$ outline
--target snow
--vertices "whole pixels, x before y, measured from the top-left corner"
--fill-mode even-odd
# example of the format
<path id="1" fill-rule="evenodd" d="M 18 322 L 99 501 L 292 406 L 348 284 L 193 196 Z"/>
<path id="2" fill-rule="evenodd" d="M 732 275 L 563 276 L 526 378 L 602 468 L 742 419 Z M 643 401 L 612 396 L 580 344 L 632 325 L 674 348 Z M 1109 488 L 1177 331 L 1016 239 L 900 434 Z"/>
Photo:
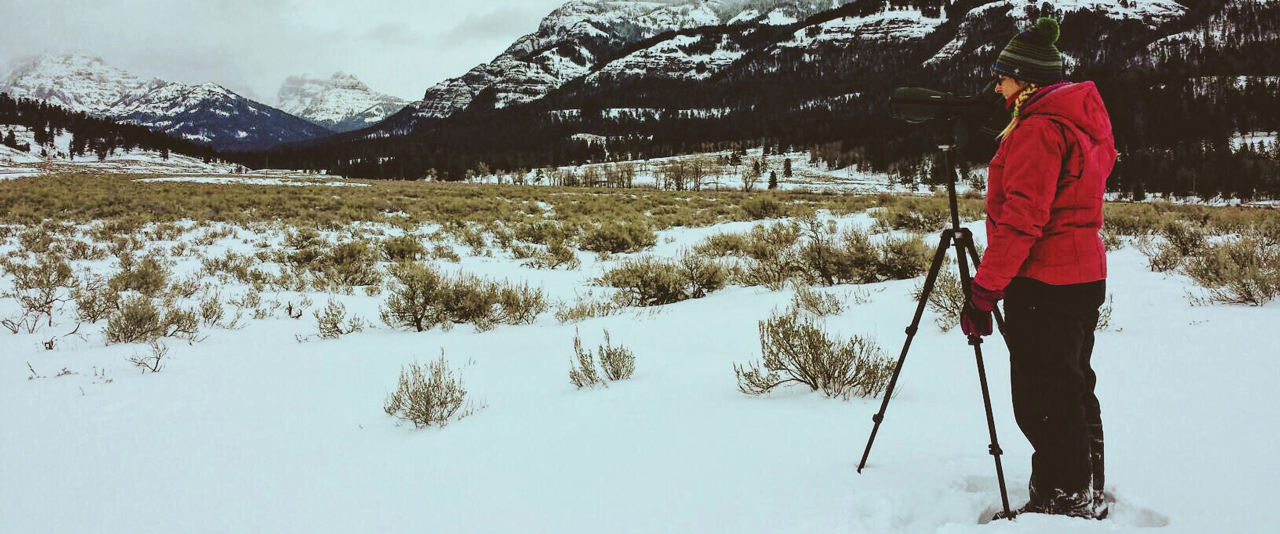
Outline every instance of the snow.
<path id="1" fill-rule="evenodd" d="M 749 23 L 761 15 L 760 11 L 753 9 L 747 9 L 729 20 L 726 24 L 731 25 Z"/>
<path id="2" fill-rule="evenodd" d="M 77 336 L 62 336 L 75 325 L 62 316 L 55 329 L 8 336 L 0 351 L 0 507 L 7 533 L 436 532 L 792 532 L 963 533 L 1102 532 L 1271 532 L 1275 525 L 1268 508 L 1280 465 L 1273 459 L 1280 408 L 1273 382 L 1280 370 L 1269 325 L 1280 321 L 1280 307 L 1191 306 L 1185 292 L 1195 291 L 1183 276 L 1152 273 L 1132 245 L 1110 255 L 1113 329 L 1099 333 L 1093 359 L 1107 427 L 1108 489 L 1119 498 L 1110 519 L 1100 522 L 1038 516 L 984 525 L 978 523 L 1000 503 L 972 354 L 959 331 L 941 333 L 927 312 L 864 473 L 854 471 L 880 402 L 875 399 L 833 400 L 795 387 L 761 399 L 736 392 L 731 365 L 759 359 L 757 322 L 788 302 L 792 292 L 733 287 L 696 300 L 560 326 L 548 313 L 535 324 L 476 333 L 464 325 L 447 332 L 409 333 L 382 327 L 332 341 L 296 341 L 316 332 L 313 320 L 277 318 L 249 321 L 243 330 L 207 330 L 208 339 L 192 346 L 169 339 L 171 359 L 161 373 L 141 375 L 124 359 L 150 349 L 137 345 L 103 345 L 98 325 L 82 325 Z M 415 430 L 384 415 L 381 404 L 403 365 L 437 358 L 442 352 L 484 409 L 442 429 Z M 831 289 L 865 291 L 870 301 L 824 321 L 828 333 L 871 335 L 895 357 L 915 305 L 909 295 L 916 280 Z M 1007 352 L 1002 341 L 990 338 L 983 347 L 1012 505 L 1025 501 L 1030 449 L 1017 431 L 1009 404 Z M 636 354 L 636 376 L 606 388 L 577 390 L 566 380 L 576 331 L 587 347 L 601 343 L 604 331 Z M 614 261 L 587 257 L 579 271 L 529 269 L 501 256 L 464 258 L 456 269 L 540 285 L 556 298 L 571 298 Z M 715 231 L 745 231 L 749 222 L 663 232 L 653 254 L 669 258 Z M 252 253 L 251 241 L 281 238 L 241 227 L 209 248 Z M 382 297 L 334 296 L 374 323 Z M 869 225 L 865 213 L 837 218 L 844 227 Z M 99 273 L 114 268 L 105 261 L 80 264 Z M 242 294 L 246 287 L 227 283 L 223 297 Z M 195 271 L 199 263 L 180 258 L 178 270 Z M 14 301 L 3 299 L 0 314 L 13 315 Z M 57 347 L 46 351 L 39 343 L 55 335 Z M 299 294 L 262 296 L 296 301 Z M 968 224 L 981 241 L 982 224 Z M 321 307 L 329 295 L 310 294 Z M 16 247 L 12 236 L 0 252 Z"/>
<path id="3" fill-rule="evenodd" d="M 789 41 L 780 42 L 777 46 L 783 48 L 810 47 L 822 42 L 883 41 L 918 39 L 927 35 L 945 21 L 941 18 L 926 17 L 920 10 L 912 8 L 887 10 L 866 16 L 846 16 L 798 30 Z"/>
<path id="4" fill-rule="evenodd" d="M 743 56 L 745 51 L 724 36 L 694 36 L 678 35 L 647 48 L 637 51 L 603 66 L 595 73 L 587 78 L 588 83 L 597 83 L 602 75 L 644 77 L 664 77 L 674 79 L 705 79 L 729 66 Z M 715 39 L 715 49 L 709 53 L 691 54 L 687 50 L 699 45 L 706 39 Z"/>
<path id="5" fill-rule="evenodd" d="M 128 151 L 121 149 L 115 150 L 100 160 L 96 154 L 90 153 L 73 158 L 69 156 L 72 135 L 65 132 L 55 138 L 51 146 L 43 149 L 34 143 L 34 133 L 25 126 L 0 124 L 0 132 L 14 131 L 17 143 L 32 145 L 32 149 L 29 153 L 0 145 L 0 176 L 31 176 L 52 172 L 92 174 L 216 173 L 221 174 L 233 172 L 236 167 L 232 164 L 216 161 L 206 163 L 202 159 L 171 152 L 166 159 L 159 151 L 139 149 Z M 48 158 L 41 156 L 42 150 L 48 153 Z"/>
<path id="6" fill-rule="evenodd" d="M 1268 148 L 1275 146 L 1277 142 L 1277 132 L 1250 132 L 1248 133 L 1239 134 L 1234 135 L 1230 141 L 1232 149 L 1237 150 L 1241 149 L 1244 145 L 1258 146 Z"/>

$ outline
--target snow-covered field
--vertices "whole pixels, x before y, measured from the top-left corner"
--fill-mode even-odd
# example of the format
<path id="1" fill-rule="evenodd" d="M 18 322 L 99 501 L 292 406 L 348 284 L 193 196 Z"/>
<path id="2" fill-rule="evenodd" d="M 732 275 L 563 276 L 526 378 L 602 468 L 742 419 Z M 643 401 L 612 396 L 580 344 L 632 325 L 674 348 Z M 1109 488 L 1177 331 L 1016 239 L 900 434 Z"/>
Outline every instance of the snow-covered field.
<path id="1" fill-rule="evenodd" d="M 763 161 L 760 178 L 752 184 L 752 191 L 767 190 L 771 172 L 776 175 L 778 190 L 823 193 L 875 194 L 882 193 L 929 193 L 929 186 L 920 184 L 905 184 L 901 179 L 886 173 L 861 171 L 854 166 L 830 169 L 824 161 L 812 161 L 808 152 L 798 151 L 764 156 L 762 149 L 748 149 L 737 165 L 727 163 L 731 153 L 727 151 L 622 162 L 615 164 L 594 164 L 556 167 L 554 172 L 571 172 L 582 177 L 590 168 L 602 172 L 611 165 L 630 165 L 637 171 L 632 184 L 637 187 L 660 187 L 663 181 L 663 167 L 669 163 L 697 158 L 717 163 L 716 170 L 702 180 L 702 190 L 740 190 L 744 188 L 743 175 L 756 159 Z M 513 183 L 514 176 L 508 173 L 474 177 L 471 181 L 477 183 Z M 540 181 L 535 172 L 526 175 L 525 182 L 531 185 L 552 185 L 552 180 L 544 176 Z M 784 167 L 787 160 L 791 160 L 792 176 L 785 176 Z M 962 179 L 957 188 L 962 193 L 970 188 Z M 972 170 L 985 176 L 983 169 Z"/>
<path id="2" fill-rule="evenodd" d="M 417 333 L 390 329 L 377 318 L 385 296 L 262 293 L 263 301 L 336 300 L 377 327 L 334 340 L 320 340 L 310 310 L 295 321 L 277 313 L 236 330 L 206 329 L 199 344 L 166 339 L 170 357 L 161 372 L 143 374 L 126 359 L 151 351 L 143 344 L 104 345 L 102 322 L 77 326 L 70 310 L 34 334 L 0 333 L 0 532 L 20 534 L 298 532 L 549 532 L 828 533 L 933 532 L 1276 532 L 1277 524 L 1268 511 L 1280 467 L 1275 457 L 1280 401 L 1274 387 L 1280 364 L 1271 327 L 1280 322 L 1280 307 L 1192 306 L 1187 295 L 1198 291 L 1185 277 L 1150 272 L 1142 254 L 1130 246 L 1110 254 L 1111 329 L 1099 333 L 1094 359 L 1107 434 L 1108 489 L 1119 499 L 1108 521 L 1038 516 L 981 525 L 1000 502 L 972 352 L 957 329 L 942 334 L 927 311 L 864 473 L 855 473 L 879 399 L 833 400 L 797 387 L 757 399 L 737 392 L 732 366 L 760 359 L 758 322 L 788 305 L 793 290 L 731 287 L 699 299 L 563 325 L 546 312 L 534 323 L 477 333 L 468 326 Z M 436 359 L 442 353 L 483 409 L 443 428 L 416 429 L 384 414 L 383 403 L 404 365 Z M 896 358 L 915 304 L 910 295 L 916 280 L 822 289 L 842 296 L 857 292 L 844 313 L 823 319 L 828 333 L 873 336 L 888 355 Z M 532 270 L 503 254 L 474 256 L 458 245 L 463 260 L 442 269 L 530 283 L 557 300 L 603 290 L 590 282 L 627 254 L 603 260 L 585 252 L 578 270 Z M 1025 502 L 1030 450 L 1014 423 L 1009 401 L 1007 351 L 997 338 L 983 344 L 1012 506 Z M 603 342 L 604 331 L 636 355 L 635 377 L 603 388 L 578 390 L 568 381 L 575 331 L 589 348 Z M 715 232 L 747 230 L 752 223 L 726 223 L 715 227 L 664 230 L 651 254 L 670 258 Z M 244 228 L 208 244 L 196 244 L 197 231 L 179 238 L 214 257 L 227 249 L 251 254 L 262 236 Z M 200 270 L 189 254 L 175 259 L 178 277 Z M 75 264 L 102 274 L 119 268 L 110 259 Z M 232 282 L 219 287 L 225 301 L 250 290 Z M 865 213 L 840 218 L 840 225 L 871 225 Z M 2 299 L 0 316 L 13 317 L 18 309 L 13 299 Z M 0 254 L 17 248 L 11 237 Z"/>
<path id="3" fill-rule="evenodd" d="M 33 132 L 24 126 L 0 125 L 0 132 L 14 132 L 16 143 L 36 148 L 26 151 L 0 145 L 0 180 L 50 173 L 135 174 L 168 173 L 212 173 L 223 174 L 235 172 L 237 166 L 223 162 L 205 162 L 198 158 L 177 154 L 169 154 L 166 158 L 159 151 L 138 149 L 129 151 L 118 148 L 101 160 L 94 154 L 71 157 L 72 134 L 63 132 L 54 139 L 51 148 L 43 149 L 35 145 Z"/>

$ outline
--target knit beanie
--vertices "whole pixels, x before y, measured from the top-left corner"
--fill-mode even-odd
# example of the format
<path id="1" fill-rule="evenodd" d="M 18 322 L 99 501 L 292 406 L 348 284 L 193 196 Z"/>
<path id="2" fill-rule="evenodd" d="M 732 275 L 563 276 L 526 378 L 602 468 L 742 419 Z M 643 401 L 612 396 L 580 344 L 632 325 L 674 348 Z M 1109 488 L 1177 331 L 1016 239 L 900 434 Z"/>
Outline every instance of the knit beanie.
<path id="1" fill-rule="evenodd" d="M 1040 18 L 1030 27 L 1022 31 L 1010 41 L 998 57 L 993 69 L 998 74 L 1044 86 L 1061 81 L 1064 77 L 1062 56 L 1055 45 L 1059 37 L 1060 31 L 1058 22 L 1051 18 Z"/>

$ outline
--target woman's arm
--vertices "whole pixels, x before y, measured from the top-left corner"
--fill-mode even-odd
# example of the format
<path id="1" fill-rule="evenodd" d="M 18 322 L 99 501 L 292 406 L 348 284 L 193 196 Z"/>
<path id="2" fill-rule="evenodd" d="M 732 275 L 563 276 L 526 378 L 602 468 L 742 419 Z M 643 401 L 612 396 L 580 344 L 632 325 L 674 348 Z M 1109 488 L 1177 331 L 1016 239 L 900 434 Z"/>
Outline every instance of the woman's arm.
<path id="1" fill-rule="evenodd" d="M 1044 119 L 1029 119 L 1021 123 L 1003 142 L 1011 144 L 1005 157 L 1002 177 L 1004 200 L 999 220 L 995 221 L 993 234 L 989 235 L 987 249 L 974 281 L 986 289 L 1003 290 L 1018 272 L 1037 239 L 1042 236 L 1044 226 L 1048 223 L 1061 169 L 1063 156 L 1066 146 L 1061 126 Z"/>

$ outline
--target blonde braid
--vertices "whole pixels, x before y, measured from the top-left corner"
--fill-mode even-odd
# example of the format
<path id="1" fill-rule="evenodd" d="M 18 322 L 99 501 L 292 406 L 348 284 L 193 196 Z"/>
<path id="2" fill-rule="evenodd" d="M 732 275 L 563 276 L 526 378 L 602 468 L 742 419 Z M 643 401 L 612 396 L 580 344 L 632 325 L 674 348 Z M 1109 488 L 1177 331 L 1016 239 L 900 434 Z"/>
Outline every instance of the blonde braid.
<path id="1" fill-rule="evenodd" d="M 1028 99 L 1038 91 L 1039 85 L 1030 82 L 1018 96 L 1015 102 L 1011 120 L 1004 130 L 996 138 L 1002 140 L 1010 134 L 1015 129 L 1019 122 L 1022 108 Z"/>

